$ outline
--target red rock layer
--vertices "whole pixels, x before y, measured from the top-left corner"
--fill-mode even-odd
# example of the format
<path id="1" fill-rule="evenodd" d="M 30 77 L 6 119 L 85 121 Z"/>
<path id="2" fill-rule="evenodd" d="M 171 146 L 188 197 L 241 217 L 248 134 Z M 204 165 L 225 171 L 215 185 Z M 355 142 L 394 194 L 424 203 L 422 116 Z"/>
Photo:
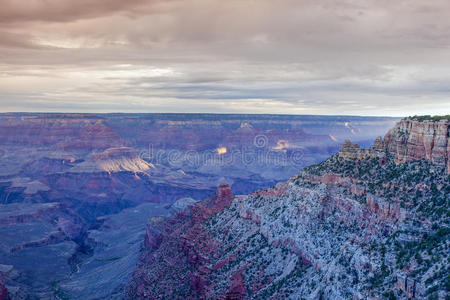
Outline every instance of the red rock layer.
<path id="1" fill-rule="evenodd" d="M 386 152 L 392 154 L 395 158 L 396 163 L 404 163 L 409 161 L 425 159 L 446 167 L 447 173 L 450 173 L 450 145 L 449 140 L 450 120 L 432 121 L 418 121 L 407 119 L 402 120 L 392 129 L 385 135 L 384 140 L 379 136 L 375 141 L 373 147 L 369 148 L 361 148 L 357 145 L 347 140 L 343 145 L 339 153 L 340 157 L 348 159 L 364 159 L 369 157 L 384 159 Z"/>
<path id="2" fill-rule="evenodd" d="M 205 228 L 205 223 L 208 218 L 229 206 L 234 197 L 229 185 L 222 184 L 217 189 L 214 195 L 204 201 L 176 214 L 167 220 L 163 220 L 158 224 L 153 224 L 147 228 L 145 240 L 146 251 L 143 257 L 144 267 L 138 269 L 133 276 L 134 280 L 130 298 L 137 299 L 160 299 L 164 298 L 179 299 L 185 299 L 178 293 L 189 290 L 191 299 L 201 299 L 208 298 L 210 267 L 209 261 L 218 254 L 220 245 L 210 237 L 209 233 Z M 239 278 L 237 274 L 235 279 L 229 288 L 233 291 L 235 286 L 239 286 Z M 234 292 L 232 299 L 239 299 Z"/>
<path id="3" fill-rule="evenodd" d="M 431 161 L 440 165 L 446 166 L 448 172 L 450 172 L 450 149 L 449 136 L 450 120 L 442 120 L 437 122 L 429 121 L 419 121 L 404 119 L 399 122 L 395 127 L 386 134 L 384 141 L 387 151 L 395 156 L 396 162 L 400 163 L 415 160 L 426 159 Z"/>

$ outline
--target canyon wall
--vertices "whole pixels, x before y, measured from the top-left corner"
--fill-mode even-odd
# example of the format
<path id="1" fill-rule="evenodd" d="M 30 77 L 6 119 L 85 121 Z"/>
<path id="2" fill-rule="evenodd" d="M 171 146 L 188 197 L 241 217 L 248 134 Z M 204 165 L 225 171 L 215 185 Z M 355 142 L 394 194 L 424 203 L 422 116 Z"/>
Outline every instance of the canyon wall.
<path id="1" fill-rule="evenodd" d="M 395 155 L 396 162 L 400 163 L 415 160 L 426 159 L 431 161 L 440 165 L 446 166 L 448 172 L 450 172 L 450 145 L 449 140 L 450 120 L 446 119 L 435 121 L 430 120 L 420 121 L 405 119 L 399 122 L 396 126 L 387 133 L 384 139 L 385 146 L 389 153 Z"/>
<path id="2" fill-rule="evenodd" d="M 362 148 L 348 140 L 344 142 L 343 146 L 338 154 L 342 157 L 350 159 L 381 158 L 387 154 L 394 155 L 396 163 L 403 163 L 415 160 L 425 159 L 442 166 L 445 166 L 448 174 L 450 171 L 450 145 L 449 141 L 450 125 L 450 120 L 446 119 L 435 121 L 431 120 L 419 121 L 411 119 L 403 119 L 395 125 L 395 127 L 388 131 L 384 138 L 378 137 L 371 148 Z"/>

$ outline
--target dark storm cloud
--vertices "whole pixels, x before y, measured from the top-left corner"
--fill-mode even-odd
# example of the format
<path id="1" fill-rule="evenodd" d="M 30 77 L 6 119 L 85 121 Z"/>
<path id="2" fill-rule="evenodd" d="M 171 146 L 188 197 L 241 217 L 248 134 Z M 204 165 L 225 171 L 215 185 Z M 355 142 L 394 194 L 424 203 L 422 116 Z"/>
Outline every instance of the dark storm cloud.
<path id="1" fill-rule="evenodd" d="M 3 110 L 20 110 L 39 107 L 48 110 L 129 111 L 182 111 L 186 110 L 296 113 L 342 113 L 343 106 L 351 114 L 391 114 L 449 112 L 450 60 L 450 2 L 446 0 L 423 1 L 419 0 L 318 0 L 257 0 L 173 0 L 169 1 L 155 0 L 71 0 L 0 0 L 0 79 L 0 100 Z"/>

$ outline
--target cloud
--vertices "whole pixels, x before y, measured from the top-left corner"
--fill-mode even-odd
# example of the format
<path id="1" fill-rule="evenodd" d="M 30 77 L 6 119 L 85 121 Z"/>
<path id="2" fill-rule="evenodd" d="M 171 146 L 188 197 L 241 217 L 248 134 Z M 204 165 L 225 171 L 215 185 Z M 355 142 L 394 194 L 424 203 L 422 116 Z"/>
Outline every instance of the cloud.
<path id="1" fill-rule="evenodd" d="M 183 1 L 139 0 L 122 1 L 116 0 L 34 0 L 26 1 L 0 0 L 2 7 L 0 14 L 0 101 L 3 110 L 21 110 L 31 106 L 63 110 L 65 102 L 68 110 L 112 110 L 188 110 L 259 111 L 273 112 L 340 113 L 348 111 L 357 114 L 399 114 L 432 110 L 431 104 L 436 106 L 437 113 L 449 108 L 448 102 L 450 78 L 450 22 L 447 15 L 450 10 L 450 2 L 443 0 L 428 1 L 412 0 L 389 1 L 385 0 L 282 0 L 278 1 L 260 0 L 187 0 Z M 122 99 L 127 99 L 131 103 L 128 107 Z M 165 74 L 158 74 L 163 70 L 171 70 Z M 14 105 L 8 100 L 14 98 Z"/>
<path id="2" fill-rule="evenodd" d="M 0 47 L 3 48 L 40 48 L 40 46 L 34 43 L 33 43 L 31 35 L 24 33 L 16 33 L 0 30 Z"/>
<path id="3" fill-rule="evenodd" d="M 102 17 L 113 14 L 118 12 L 131 11 L 151 2 L 144 0 L 129 0 L 125 1 L 119 0 L 79 0 L 75 1 L 69 0 L 29 0 L 25 1 L 17 0 L 1 0 L 0 3 L 2 8 L 0 11 L 0 23 L 31 22 L 31 21 L 54 22 L 69 22 L 84 19 Z"/>

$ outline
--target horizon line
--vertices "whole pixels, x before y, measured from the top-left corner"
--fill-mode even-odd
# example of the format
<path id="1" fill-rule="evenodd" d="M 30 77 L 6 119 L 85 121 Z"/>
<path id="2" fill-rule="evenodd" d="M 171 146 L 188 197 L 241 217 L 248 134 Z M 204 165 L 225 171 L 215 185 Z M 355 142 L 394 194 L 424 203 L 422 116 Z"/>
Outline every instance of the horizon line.
<path id="1" fill-rule="evenodd" d="M 301 114 L 279 113 L 240 113 L 218 112 L 72 112 L 56 111 L 52 112 L 48 111 L 8 111 L 6 112 L 0 112 L 0 115 L 13 114 L 61 114 L 84 115 L 103 115 L 124 114 L 147 115 L 240 115 L 281 116 L 311 116 L 334 117 L 368 117 L 391 118 L 402 118 L 411 117 L 413 116 L 399 115 L 394 116 L 384 115 L 374 115 L 342 114 L 343 115 L 335 114 Z M 440 116 L 439 115 L 431 115 L 434 116 Z"/>

